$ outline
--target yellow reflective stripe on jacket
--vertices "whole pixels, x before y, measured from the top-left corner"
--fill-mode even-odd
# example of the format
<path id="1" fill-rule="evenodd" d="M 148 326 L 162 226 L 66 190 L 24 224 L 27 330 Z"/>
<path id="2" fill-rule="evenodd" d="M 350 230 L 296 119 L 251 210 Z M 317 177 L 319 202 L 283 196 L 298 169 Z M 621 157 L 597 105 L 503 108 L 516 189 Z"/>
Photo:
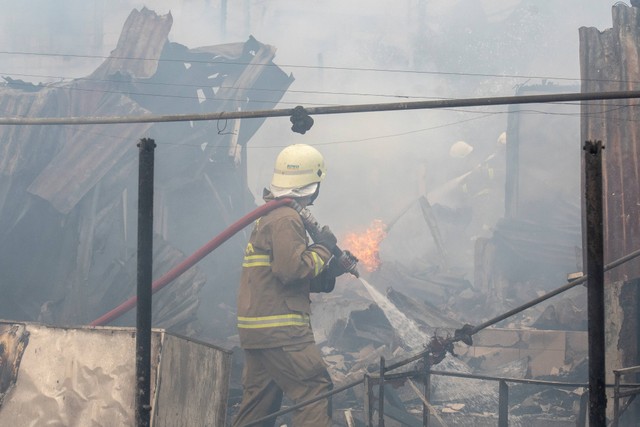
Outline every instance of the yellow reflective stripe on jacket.
<path id="1" fill-rule="evenodd" d="M 285 314 L 283 315 L 279 315 L 256 317 L 248 317 L 238 316 L 238 328 L 250 329 L 289 326 L 305 326 L 309 324 L 310 320 L 309 315 L 303 314 Z"/>
<path id="2" fill-rule="evenodd" d="M 322 270 L 324 266 L 324 262 L 320 256 L 315 252 L 311 250 L 311 254 L 314 261 L 314 277 L 318 276 Z"/>
<path id="3" fill-rule="evenodd" d="M 246 267 L 272 266 L 271 265 L 270 255 L 245 255 L 242 266 Z"/>

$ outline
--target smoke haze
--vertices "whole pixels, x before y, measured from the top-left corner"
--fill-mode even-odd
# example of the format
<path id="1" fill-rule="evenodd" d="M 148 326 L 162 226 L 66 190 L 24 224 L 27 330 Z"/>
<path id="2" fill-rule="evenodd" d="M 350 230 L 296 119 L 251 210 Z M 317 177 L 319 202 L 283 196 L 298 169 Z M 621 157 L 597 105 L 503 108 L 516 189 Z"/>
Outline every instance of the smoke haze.
<path id="1" fill-rule="evenodd" d="M 132 9 L 146 7 L 161 15 L 170 12 L 174 18 L 169 40 L 191 47 L 246 41 L 250 35 L 278 49 L 274 62 L 296 79 L 276 108 L 374 103 L 513 95 L 519 86 L 530 84 L 580 85 L 578 27 L 593 26 L 603 30 L 611 26 L 611 5 L 600 0 L 467 0 L 341 1 L 305 2 L 286 0 L 243 0 L 125 1 L 35 0 L 24 2 L 2 0 L 3 14 L 0 30 L 0 74 L 35 83 L 59 81 L 89 75 L 114 48 L 123 24 Z M 316 116 L 313 128 L 303 136 L 292 132 L 287 118 L 268 119 L 248 145 L 248 186 L 259 205 L 263 187 L 269 184 L 274 157 L 284 147 L 293 143 L 308 143 L 320 149 L 327 159 L 328 173 L 314 211 L 320 221 L 331 225 L 338 236 L 368 226 L 374 218 L 390 222 L 422 195 L 428 195 L 430 204 L 458 209 L 448 186 L 457 185 L 454 180 L 504 148 L 499 136 L 507 130 L 507 106 L 466 109 L 405 111 Z M 493 183 L 498 192 L 484 207 L 483 220 L 469 238 L 489 232 L 504 212 L 504 182 Z M 473 147 L 472 155 L 463 159 L 450 156 L 450 148 L 456 141 L 464 141 Z M 460 247 L 461 262 L 468 267 L 473 263 L 472 240 Z M 413 230 L 411 226 L 395 239 L 406 243 Z M 385 248 L 386 257 L 401 258 L 392 245 Z M 569 119 L 578 129 L 579 111 L 577 105 Z M 409 243 L 408 253 L 425 249 Z M 426 229 L 412 235 L 418 240 L 427 233 Z M 533 105 L 530 114 L 537 114 Z"/>

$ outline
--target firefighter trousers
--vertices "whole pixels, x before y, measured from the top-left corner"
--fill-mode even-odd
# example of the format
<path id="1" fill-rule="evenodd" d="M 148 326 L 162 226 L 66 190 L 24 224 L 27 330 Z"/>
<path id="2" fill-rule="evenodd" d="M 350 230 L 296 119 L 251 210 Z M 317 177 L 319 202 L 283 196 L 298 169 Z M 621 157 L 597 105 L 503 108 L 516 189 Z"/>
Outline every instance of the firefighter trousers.
<path id="1" fill-rule="evenodd" d="M 241 427 L 253 420 L 256 420 L 279 410 L 282 400 L 283 394 L 296 403 L 308 400 L 331 390 L 333 385 L 325 364 L 315 343 L 311 342 L 282 347 L 265 349 L 244 349 L 245 363 L 243 371 L 243 397 L 233 427 Z M 319 427 L 331 427 L 331 410 L 330 397 L 307 405 L 293 412 L 292 421 L 294 427 L 312 426 Z M 276 418 L 256 425 L 258 427 L 274 427 Z"/>

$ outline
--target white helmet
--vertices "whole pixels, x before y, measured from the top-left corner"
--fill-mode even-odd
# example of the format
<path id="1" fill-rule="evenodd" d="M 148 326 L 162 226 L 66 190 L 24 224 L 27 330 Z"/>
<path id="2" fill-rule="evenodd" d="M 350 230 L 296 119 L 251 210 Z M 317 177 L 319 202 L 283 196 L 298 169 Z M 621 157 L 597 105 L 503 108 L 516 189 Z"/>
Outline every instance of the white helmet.
<path id="1" fill-rule="evenodd" d="M 288 189 L 297 189 L 305 187 L 311 184 L 318 183 L 323 179 L 326 174 L 326 169 L 323 156 L 318 150 L 311 146 L 306 144 L 294 144 L 283 149 L 279 154 L 276 159 L 274 171 L 271 183 L 271 188 Z"/>
<path id="2" fill-rule="evenodd" d="M 450 156 L 454 158 L 463 158 L 470 154 L 473 150 L 473 147 L 464 141 L 458 141 L 451 146 L 449 152 Z"/>
<path id="3" fill-rule="evenodd" d="M 502 132 L 499 136 L 497 142 L 502 145 L 505 145 L 507 141 L 507 136 L 506 132 Z"/>

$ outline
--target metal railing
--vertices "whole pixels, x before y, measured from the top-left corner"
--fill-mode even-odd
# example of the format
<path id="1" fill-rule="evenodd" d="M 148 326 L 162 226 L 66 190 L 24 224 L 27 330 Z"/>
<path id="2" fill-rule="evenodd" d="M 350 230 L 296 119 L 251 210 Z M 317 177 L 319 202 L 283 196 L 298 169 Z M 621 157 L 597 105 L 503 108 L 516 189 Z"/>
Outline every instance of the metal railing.
<path id="1" fill-rule="evenodd" d="M 621 377 L 624 375 L 638 373 L 640 372 L 640 366 L 635 366 L 626 368 L 618 369 L 613 369 L 614 377 L 614 412 L 613 416 L 612 427 L 618 427 L 620 417 L 626 410 L 634 400 L 636 395 L 640 393 L 640 387 L 636 384 L 621 384 Z M 620 410 L 620 400 L 625 397 L 629 397 L 622 408 Z M 621 390 L 621 387 L 626 387 L 631 387 L 626 390 Z"/>
<path id="2" fill-rule="evenodd" d="M 376 405 L 378 409 L 378 427 L 384 426 L 384 386 L 385 382 L 416 377 L 421 378 L 424 382 L 424 394 L 419 392 L 409 379 L 410 384 L 423 404 L 422 424 L 414 424 L 429 427 L 429 412 L 435 417 L 441 426 L 446 425 L 429 401 L 431 379 L 432 375 L 498 382 L 499 386 L 498 407 L 498 427 L 505 427 L 509 426 L 509 383 L 533 385 L 555 388 L 584 388 L 585 392 L 581 395 L 578 412 L 576 416 L 576 426 L 581 427 L 587 426 L 588 390 L 589 383 L 568 382 L 502 377 L 467 373 L 433 370 L 429 369 L 415 370 L 393 374 L 384 369 L 385 362 L 381 358 L 380 369 L 381 374 L 365 376 L 365 422 L 368 427 L 373 427 L 373 413 Z M 606 384 L 605 388 L 614 388 L 614 416 L 611 426 L 617 427 L 620 415 L 629 407 L 635 395 L 640 394 L 640 384 L 636 383 L 621 384 L 620 379 L 621 375 L 640 372 L 640 366 L 618 370 L 614 370 L 615 384 Z M 631 396 L 622 409 L 619 409 L 619 398 Z M 374 385 L 379 385 L 379 390 L 377 399 L 373 394 Z M 390 417 L 402 422 L 402 420 L 390 414 Z"/>
<path id="3" fill-rule="evenodd" d="M 499 387 L 498 402 L 498 427 L 507 427 L 509 423 L 509 383 L 533 385 L 555 388 L 584 388 L 585 392 L 581 396 L 576 421 L 576 427 L 583 427 L 587 426 L 588 390 L 588 383 L 576 382 L 565 382 L 505 377 L 456 372 L 432 370 L 424 363 L 422 368 L 396 373 L 389 372 L 406 364 L 399 363 L 386 367 L 386 362 L 383 356 L 380 360 L 380 369 L 378 373 L 365 375 L 362 379 L 346 384 L 314 398 L 296 404 L 249 423 L 242 427 L 252 426 L 294 411 L 319 400 L 327 398 L 360 385 L 364 384 L 364 421 L 367 427 L 384 427 L 385 423 L 384 417 L 387 416 L 407 426 L 430 426 L 429 414 L 433 416 L 441 426 L 447 426 L 430 401 L 431 375 L 498 382 Z M 634 383 L 622 384 L 619 379 L 622 375 L 640 372 L 640 366 L 614 370 L 615 384 L 606 384 L 606 388 L 614 388 L 614 416 L 611 427 L 618 427 L 619 418 L 630 405 L 636 394 L 640 394 L 640 384 Z M 390 389 L 386 387 L 390 382 L 406 381 L 411 387 L 419 400 L 423 402 L 422 421 L 395 406 L 384 404 Z M 411 379 L 419 378 L 424 385 L 421 392 Z M 620 398 L 632 396 L 620 410 L 619 402 Z M 376 409 L 378 424 L 374 423 Z M 377 395 L 373 392 L 378 389 Z"/>
<path id="4" fill-rule="evenodd" d="M 311 399 L 262 417 L 247 424 L 243 427 L 253 426 L 265 421 L 271 420 L 312 403 L 365 383 L 365 415 L 369 426 L 373 426 L 373 404 L 376 400 L 373 394 L 373 385 L 379 385 L 379 393 L 383 399 L 377 399 L 378 407 L 378 422 L 380 427 L 384 426 L 384 386 L 385 381 L 404 377 L 408 378 L 414 376 L 422 377 L 425 385 L 423 393 L 418 393 L 418 397 L 423 403 L 423 425 L 428 426 L 428 412 L 435 413 L 433 406 L 429 403 L 430 375 L 457 376 L 468 378 L 492 381 L 498 381 L 502 398 L 499 395 L 498 422 L 500 427 L 508 425 L 508 383 L 522 383 L 542 385 L 557 387 L 589 387 L 588 383 L 565 383 L 549 381 L 496 377 L 453 372 L 434 371 L 430 369 L 429 359 L 432 355 L 432 349 L 429 348 L 391 365 L 387 366 L 383 357 L 380 362 L 380 370 L 378 375 L 369 374 L 360 379 L 337 388 Z M 584 275 L 571 281 L 563 286 L 472 328 L 465 332 L 470 336 L 503 320 L 566 291 L 587 281 L 588 276 Z M 640 256 L 640 248 L 604 266 L 605 272 Z M 414 371 L 398 374 L 386 374 L 388 372 L 422 359 L 424 368 L 419 371 Z M 586 426 L 586 415 L 588 390 L 581 397 L 577 426 Z M 620 393 L 620 388 L 637 387 L 640 394 L 640 384 L 618 384 L 617 389 L 620 397 L 626 396 L 630 389 Z M 627 373 L 635 368 L 617 370 L 621 375 Z M 605 384 L 605 388 L 616 387 L 616 384 Z M 622 411 L 626 410 L 627 404 Z"/>
<path id="5" fill-rule="evenodd" d="M 429 412 L 435 417 L 440 425 L 446 425 L 429 401 L 431 379 L 432 375 L 498 382 L 499 386 L 498 407 L 498 427 L 505 427 L 509 426 L 509 383 L 525 384 L 559 388 L 574 388 L 581 387 L 586 390 L 581 397 L 577 418 L 577 426 L 585 426 L 588 392 L 588 383 L 566 382 L 503 377 L 456 372 L 439 371 L 426 368 L 399 373 L 386 373 L 390 370 L 384 368 L 385 360 L 381 359 L 379 375 L 365 376 L 365 424 L 369 427 L 373 427 L 373 409 L 376 402 L 378 409 L 378 427 L 384 426 L 384 386 L 385 382 L 416 377 L 421 378 L 424 382 L 424 394 L 420 393 L 413 385 L 414 390 L 423 404 L 422 425 L 426 427 L 430 425 Z M 373 385 L 379 385 L 379 390 L 377 398 L 373 395 Z"/>

